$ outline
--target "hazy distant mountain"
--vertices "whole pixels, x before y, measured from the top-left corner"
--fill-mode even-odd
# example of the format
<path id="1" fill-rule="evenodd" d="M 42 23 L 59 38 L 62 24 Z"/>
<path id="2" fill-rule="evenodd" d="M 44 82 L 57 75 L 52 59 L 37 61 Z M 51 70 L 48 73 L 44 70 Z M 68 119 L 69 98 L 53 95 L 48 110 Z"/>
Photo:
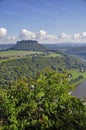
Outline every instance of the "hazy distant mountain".
<path id="1" fill-rule="evenodd" d="M 86 47 L 86 43 L 53 43 L 51 44 L 44 44 L 45 47 L 55 50 L 64 49 L 73 48 L 77 47 L 75 48 L 82 47 Z"/>
<path id="2" fill-rule="evenodd" d="M 14 44 L 0 44 L 0 50 L 5 50 L 14 46 Z"/>
<path id="3" fill-rule="evenodd" d="M 37 41 L 33 40 L 23 40 L 21 41 L 17 41 L 17 44 L 10 48 L 10 50 L 23 50 L 36 51 L 43 51 L 47 50 L 47 48 L 41 44 L 40 45 Z"/>
<path id="4" fill-rule="evenodd" d="M 70 44 L 66 43 L 59 43 L 57 44 L 45 44 L 45 48 L 46 47 L 53 50 L 60 51 L 65 52 L 63 53 L 71 54 L 77 56 L 86 60 L 86 43 L 68 43 Z"/>

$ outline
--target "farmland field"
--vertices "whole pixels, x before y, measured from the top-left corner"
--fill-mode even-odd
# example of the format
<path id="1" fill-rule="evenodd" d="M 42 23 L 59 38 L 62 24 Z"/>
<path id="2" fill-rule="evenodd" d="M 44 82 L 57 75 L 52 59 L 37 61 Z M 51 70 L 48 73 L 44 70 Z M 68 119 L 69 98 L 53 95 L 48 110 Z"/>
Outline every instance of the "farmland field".
<path id="1" fill-rule="evenodd" d="M 53 52 L 48 52 L 34 51 L 18 51 L 14 50 L 11 50 L 7 51 L 1 51 L 0 54 L 0 62 L 9 60 L 19 58 L 29 57 L 34 56 L 41 56 L 44 57 L 42 56 L 47 57 L 61 57 L 61 54 L 60 54 Z"/>
<path id="2" fill-rule="evenodd" d="M 8 57 L 15 56 L 21 56 L 34 54 L 36 53 L 37 54 L 42 54 L 42 52 L 29 51 L 15 51 L 11 50 L 13 51 L 4 51 L 0 52 L 0 57 L 4 57 L 4 56 Z"/>

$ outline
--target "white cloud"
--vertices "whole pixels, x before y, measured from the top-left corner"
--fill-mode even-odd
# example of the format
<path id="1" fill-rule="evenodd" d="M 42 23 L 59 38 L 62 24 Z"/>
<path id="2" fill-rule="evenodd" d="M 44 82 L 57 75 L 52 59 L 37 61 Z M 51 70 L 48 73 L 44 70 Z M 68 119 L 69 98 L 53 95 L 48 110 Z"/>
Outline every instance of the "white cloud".
<path id="1" fill-rule="evenodd" d="M 19 32 L 21 33 L 15 36 L 13 35 L 8 35 L 7 33 L 7 29 L 3 28 L 0 28 L 0 43 L 13 43 L 17 41 L 18 40 L 27 40 L 32 39 L 36 40 L 41 43 L 51 43 L 66 42 L 77 42 L 75 43 L 81 42 L 85 42 L 86 44 L 86 33 L 85 31 L 80 33 L 71 34 L 67 34 L 64 32 L 60 34 L 56 35 L 47 33 L 46 31 L 42 29 L 38 32 L 33 32 L 27 29 L 23 29 Z"/>
<path id="2" fill-rule="evenodd" d="M 49 40 L 57 40 L 59 38 L 55 35 L 49 35 L 47 36 Z"/>
<path id="3" fill-rule="evenodd" d="M 41 29 L 38 33 L 35 33 L 26 29 L 22 29 L 20 33 L 20 39 L 29 40 L 30 39 L 34 39 L 39 41 L 40 42 L 54 42 L 52 41 L 57 39 L 57 36 L 55 35 L 51 35 L 46 32 L 46 31 Z"/>
<path id="4" fill-rule="evenodd" d="M 48 35 L 46 31 L 42 30 L 40 30 L 40 32 L 36 34 L 36 37 L 39 39 L 47 39 L 47 35 Z"/>
<path id="5" fill-rule="evenodd" d="M 1 38 L 7 35 L 7 29 L 3 28 L 0 28 L 0 38 Z"/>
<path id="6" fill-rule="evenodd" d="M 35 33 L 32 32 L 26 29 L 22 29 L 20 33 L 20 37 L 23 39 L 34 39 L 36 37 Z"/>
<path id="7" fill-rule="evenodd" d="M 15 41 L 16 39 L 16 37 L 14 36 L 9 36 L 5 39 Z"/>
<path id="8" fill-rule="evenodd" d="M 86 32 L 82 32 L 81 35 L 81 37 L 86 37 Z"/>
<path id="9" fill-rule="evenodd" d="M 74 41 L 75 39 L 75 43 L 76 41 L 81 42 L 86 42 L 86 32 L 81 32 L 83 33 L 75 33 L 73 36 Z"/>
<path id="10" fill-rule="evenodd" d="M 76 33 L 72 36 L 74 37 L 72 38 L 77 40 L 81 38 L 81 34 L 77 33 Z"/>
<path id="11" fill-rule="evenodd" d="M 40 30 L 39 33 L 36 34 L 36 39 L 40 41 L 40 42 L 44 41 L 42 42 L 53 42 L 57 40 L 57 36 L 55 35 L 49 34 L 44 30 Z"/>
<path id="12" fill-rule="evenodd" d="M 2 44 L 6 43 L 4 44 L 9 43 L 16 43 L 17 39 L 18 40 L 16 36 L 12 35 L 14 36 L 7 36 L 0 39 L 0 43 Z"/>
<path id="13" fill-rule="evenodd" d="M 61 33 L 58 37 L 60 39 L 66 39 L 70 38 L 70 35 L 69 35 L 65 33 Z"/>

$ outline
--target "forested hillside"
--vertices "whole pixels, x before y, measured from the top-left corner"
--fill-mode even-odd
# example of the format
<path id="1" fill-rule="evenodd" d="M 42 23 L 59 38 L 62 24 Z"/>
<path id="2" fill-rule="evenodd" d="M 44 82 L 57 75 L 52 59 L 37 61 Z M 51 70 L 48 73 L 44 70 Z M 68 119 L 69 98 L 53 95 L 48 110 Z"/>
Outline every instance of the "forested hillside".
<path id="1" fill-rule="evenodd" d="M 23 78 L 17 81 L 14 85 L 10 86 L 7 88 L 0 89 L 0 130 L 79 130 L 86 130 L 86 106 L 84 106 L 80 100 L 68 94 L 69 90 L 72 89 L 73 85 L 69 83 L 67 75 L 53 71 L 49 69 L 39 75 L 36 79 L 27 78 Z"/>
<path id="2" fill-rule="evenodd" d="M 86 69 L 86 64 L 80 60 L 74 57 L 73 57 L 66 55 L 59 55 L 53 54 L 49 56 L 44 55 L 38 54 L 40 55 L 34 55 L 21 58 L 11 59 L 6 60 L 2 60 L 2 62 L 0 64 L 0 86 L 3 86 L 8 85 L 12 83 L 19 78 L 24 76 L 29 77 L 34 77 L 34 79 L 37 75 L 38 74 L 44 69 L 49 67 L 53 69 L 54 70 L 61 72 L 62 72 L 73 69 L 81 71 L 82 71 L 82 68 L 84 72 Z"/>

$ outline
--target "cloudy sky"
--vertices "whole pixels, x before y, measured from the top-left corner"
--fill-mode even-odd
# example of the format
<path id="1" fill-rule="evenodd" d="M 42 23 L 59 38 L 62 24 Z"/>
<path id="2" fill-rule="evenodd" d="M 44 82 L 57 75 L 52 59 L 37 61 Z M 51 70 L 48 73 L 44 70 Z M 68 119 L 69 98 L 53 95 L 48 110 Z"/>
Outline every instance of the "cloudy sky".
<path id="1" fill-rule="evenodd" d="M 81 42 L 85 42 L 86 44 L 86 0 L 0 0 L 0 44 L 3 43 L 13 43 L 17 41 L 18 40 L 26 39 L 26 40 L 30 39 L 34 39 L 37 40 L 42 43 L 49 43 L 68 42 L 74 42 L 76 43 Z"/>

